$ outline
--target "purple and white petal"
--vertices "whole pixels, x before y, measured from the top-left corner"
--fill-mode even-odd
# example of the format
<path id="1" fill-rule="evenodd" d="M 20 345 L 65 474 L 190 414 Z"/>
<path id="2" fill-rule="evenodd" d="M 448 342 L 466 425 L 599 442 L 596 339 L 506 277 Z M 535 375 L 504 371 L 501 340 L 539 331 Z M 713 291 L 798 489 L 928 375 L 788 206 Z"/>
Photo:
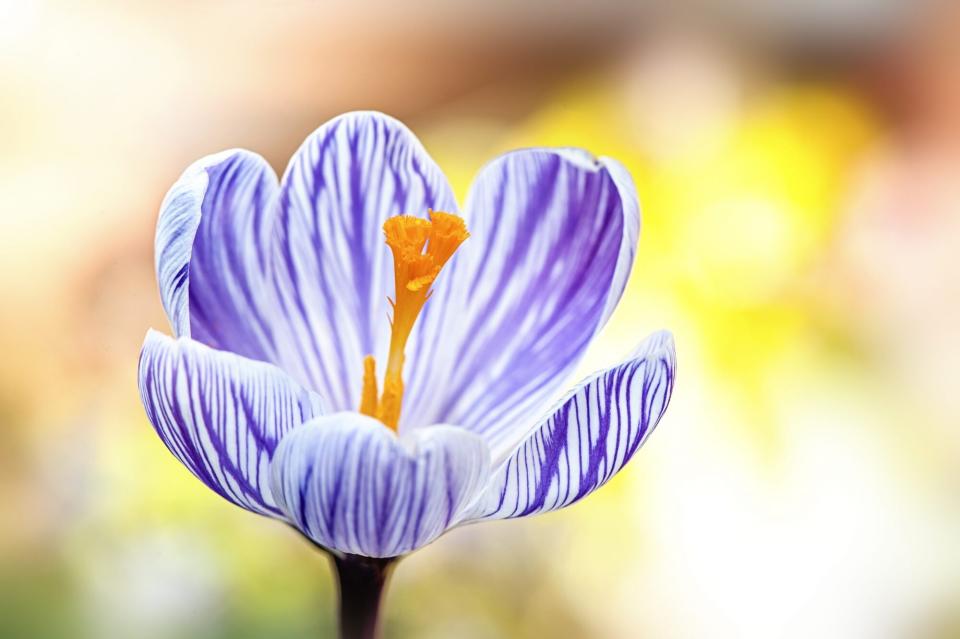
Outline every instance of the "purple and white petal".
<path id="1" fill-rule="evenodd" d="M 489 453 L 482 439 L 457 427 L 439 426 L 420 429 L 400 438 L 378 421 L 356 413 L 339 413 L 305 423 L 285 438 L 278 449 L 272 465 L 273 494 L 288 519 L 317 544 L 339 552 L 376 557 L 396 557 L 426 545 L 462 520 L 463 514 L 479 498 L 489 474 Z"/>
<path id="2" fill-rule="evenodd" d="M 176 336 L 190 337 L 209 346 L 265 361 L 273 361 L 273 341 L 269 318 L 270 310 L 275 304 L 268 285 L 272 212 L 278 189 L 277 176 L 262 157 L 244 150 L 232 150 L 206 157 L 191 165 L 169 191 L 162 204 L 155 237 L 156 269 L 163 304 Z"/>
<path id="3" fill-rule="evenodd" d="M 280 213 L 277 280 L 281 295 L 278 330 L 283 336 L 280 361 L 284 369 L 322 394 L 334 410 L 355 410 L 359 403 L 364 356 L 373 354 L 382 366 L 388 350 L 390 308 L 388 302 L 394 287 L 392 259 L 381 229 L 387 217 L 404 214 L 424 217 L 429 209 L 457 212 L 456 203 L 448 182 L 417 139 L 403 124 L 378 112 L 349 113 L 326 123 L 308 138 L 294 156 L 282 180 Z"/>
<path id="4" fill-rule="evenodd" d="M 322 402 L 319 396 L 301 387 L 274 366 L 210 348 L 188 338 L 174 339 L 151 330 L 146 336 L 139 363 L 139 388 L 148 418 L 167 447 L 187 468 L 210 488 L 228 500 L 251 511 L 280 517 L 269 488 L 269 464 L 280 439 L 295 427 L 312 418 L 323 414 Z"/>
<path id="5" fill-rule="evenodd" d="M 459 424 L 484 436 L 493 448 L 517 435 L 511 429 L 531 421 L 554 399 L 596 332 L 604 325 L 622 293 L 633 262 L 639 230 L 639 207 L 634 186 L 626 169 L 611 159 L 598 159 L 575 149 L 529 149 L 506 154 L 489 164 L 478 176 L 467 199 L 465 216 L 471 235 L 439 278 L 434 294 L 417 323 L 408 354 L 408 378 L 403 428 L 440 421 Z"/>
<path id="6" fill-rule="evenodd" d="M 570 505 L 601 486 L 625 465 L 650 435 L 665 411 L 673 389 L 676 363 L 672 336 L 665 331 L 649 336 L 631 358 L 617 366 L 594 375 L 576 388 L 543 423 L 538 426 L 498 467 L 484 496 L 471 516 L 471 520 L 521 517 L 557 509 Z"/>

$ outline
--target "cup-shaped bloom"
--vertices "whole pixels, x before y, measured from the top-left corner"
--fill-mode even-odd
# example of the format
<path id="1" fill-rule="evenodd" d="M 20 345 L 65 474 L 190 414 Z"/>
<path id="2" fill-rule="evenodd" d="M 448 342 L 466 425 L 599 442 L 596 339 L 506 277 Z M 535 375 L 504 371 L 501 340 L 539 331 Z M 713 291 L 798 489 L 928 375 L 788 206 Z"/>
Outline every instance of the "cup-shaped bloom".
<path id="1" fill-rule="evenodd" d="M 653 333 L 626 359 L 582 381 L 551 407 L 566 380 L 619 301 L 631 269 L 639 231 L 639 208 L 632 180 L 620 163 L 572 149 L 524 149 L 497 157 L 478 174 L 461 211 L 443 174 L 406 126 L 380 113 L 349 113 L 326 123 L 303 143 L 280 181 L 261 157 L 238 149 L 203 158 L 185 171 L 162 203 L 156 237 L 156 265 L 161 297 L 176 338 L 149 332 L 140 357 L 140 391 L 149 419 L 170 451 L 212 490 L 241 507 L 289 522 L 314 542 L 335 552 L 390 558 L 415 550 L 457 525 L 486 519 L 524 516 L 568 506 L 602 485 L 625 465 L 650 434 L 667 408 L 674 382 L 675 354 L 669 333 Z"/>

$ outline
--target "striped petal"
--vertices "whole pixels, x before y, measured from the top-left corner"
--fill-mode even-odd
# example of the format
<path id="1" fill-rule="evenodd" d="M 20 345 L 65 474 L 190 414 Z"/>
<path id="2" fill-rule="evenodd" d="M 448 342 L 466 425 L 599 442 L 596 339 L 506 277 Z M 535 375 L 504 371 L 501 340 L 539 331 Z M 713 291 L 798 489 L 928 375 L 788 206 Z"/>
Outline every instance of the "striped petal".
<path id="1" fill-rule="evenodd" d="M 155 241 L 156 267 L 162 302 L 176 335 L 189 337 L 215 348 L 266 361 L 274 361 L 269 309 L 275 306 L 269 281 L 269 238 L 278 186 L 276 175 L 262 157 L 243 150 L 232 150 L 203 158 L 189 167 L 169 191 L 161 207 Z"/>
<path id="2" fill-rule="evenodd" d="M 143 345 L 139 367 L 139 383 L 141 398 L 150 421 L 167 447 L 187 468 L 210 488 L 226 499 L 246 509 L 263 514 L 279 516 L 269 489 L 268 467 L 279 440 L 293 428 L 323 412 L 320 397 L 300 387 L 274 366 L 210 348 L 188 338 L 173 339 L 150 330 Z"/>
<path id="3" fill-rule="evenodd" d="M 313 133 L 296 153 L 282 181 L 281 189 L 277 285 L 280 291 L 279 333 L 283 336 L 280 360 L 284 369 L 322 394 L 334 410 L 355 410 L 359 403 L 363 357 L 369 354 L 385 359 L 389 340 L 389 296 L 393 294 L 392 261 L 381 229 L 386 218 L 400 214 L 425 216 L 429 208 L 456 212 L 456 203 L 446 179 L 412 133 L 398 121 L 378 113 L 352 113 L 334 119 Z"/>
<path id="4" fill-rule="evenodd" d="M 621 295 L 632 265 L 639 229 L 639 208 L 633 183 L 625 169 L 610 159 L 596 159 L 578 150 L 529 149 L 506 154 L 487 166 L 478 177 L 467 200 L 465 216 L 471 235 L 439 279 L 437 288 L 418 323 L 410 351 L 404 426 L 438 422 L 459 424 L 485 437 L 493 450 L 517 435 L 510 430 L 535 418 L 558 393 L 559 386 L 572 371 L 595 333 L 603 326 Z"/>
<path id="5" fill-rule="evenodd" d="M 464 512 L 479 497 L 489 473 L 489 455 L 483 440 L 462 429 L 440 426 L 419 429 L 400 438 L 377 421 L 356 413 L 338 413 L 306 423 L 282 440 L 272 465 L 273 494 L 287 518 L 316 543 L 339 552 L 376 557 L 396 557 L 424 546 L 461 521 Z"/>
<path id="6" fill-rule="evenodd" d="M 541 424 L 501 463 L 471 519 L 499 519 L 525 516 L 562 508 L 577 501 L 602 485 L 624 466 L 645 441 L 665 412 L 673 389 L 676 364 L 673 341 L 669 333 L 661 332 L 648 337 L 631 359 L 586 380 L 561 402 L 557 410 Z"/>

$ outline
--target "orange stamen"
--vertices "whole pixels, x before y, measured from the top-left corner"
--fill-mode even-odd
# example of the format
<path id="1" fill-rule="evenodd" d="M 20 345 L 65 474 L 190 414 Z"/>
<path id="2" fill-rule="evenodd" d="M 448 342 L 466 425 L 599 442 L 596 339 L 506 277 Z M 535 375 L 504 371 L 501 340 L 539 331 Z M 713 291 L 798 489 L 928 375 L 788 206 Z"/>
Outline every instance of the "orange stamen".
<path id="1" fill-rule="evenodd" d="M 382 393 L 378 402 L 374 359 L 368 355 L 364 362 L 364 381 L 360 412 L 377 418 L 396 432 L 399 423 L 404 385 L 402 378 L 406 344 L 418 316 L 430 294 L 430 288 L 443 267 L 459 247 L 470 236 L 461 217 L 452 214 L 430 210 L 430 220 L 403 215 L 388 219 L 383 226 L 386 242 L 393 254 L 395 277 L 395 297 L 392 301 L 391 340 Z"/>

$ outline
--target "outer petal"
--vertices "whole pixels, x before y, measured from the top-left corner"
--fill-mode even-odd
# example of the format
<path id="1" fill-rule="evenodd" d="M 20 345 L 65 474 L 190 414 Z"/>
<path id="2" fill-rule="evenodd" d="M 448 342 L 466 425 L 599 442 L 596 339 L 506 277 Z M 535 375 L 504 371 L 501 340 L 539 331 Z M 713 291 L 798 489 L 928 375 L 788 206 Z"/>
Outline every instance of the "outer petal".
<path id="1" fill-rule="evenodd" d="M 516 435 L 509 430 L 534 418 L 557 393 L 559 384 L 571 373 L 594 334 L 602 327 L 622 294 L 634 257 L 639 227 L 639 211 L 635 189 L 625 169 L 612 160 L 596 159 L 579 150 L 530 149 L 506 154 L 484 168 L 473 186 L 465 208 L 470 237 L 438 280 L 438 287 L 418 323 L 414 343 L 408 354 L 408 393 L 405 399 L 406 426 L 439 421 L 460 424 L 484 436 L 493 448 Z"/>
<path id="2" fill-rule="evenodd" d="M 271 361 L 273 350 L 269 314 L 273 304 L 268 286 L 271 213 L 278 189 L 277 177 L 261 156 L 242 150 L 233 150 L 206 157 L 191 165 L 169 191 L 161 207 L 155 240 L 156 268 L 162 301 L 176 335 L 190 337 L 213 347 L 257 359 Z"/>
<path id="3" fill-rule="evenodd" d="M 282 511 L 307 536 L 322 546 L 341 552 L 376 557 L 391 557 L 407 553 L 427 544 L 461 521 L 463 513 L 478 498 L 489 472 L 489 455 L 483 440 L 459 428 L 441 426 L 421 429 L 400 438 L 377 421 L 356 413 L 340 413 L 308 422 L 286 437 L 278 449 L 272 465 L 273 492 Z"/>
<path id="4" fill-rule="evenodd" d="M 145 340 L 139 363 L 139 382 L 141 397 L 149 419 L 168 448 L 187 468 L 210 488 L 228 500 L 246 509 L 263 514 L 279 515 L 269 489 L 268 466 L 279 440 L 294 427 L 323 413 L 320 397 L 302 388 L 273 366 L 212 349 L 187 338 L 175 340 L 150 330 Z"/>
<path id="5" fill-rule="evenodd" d="M 673 389 L 676 363 L 672 337 L 666 331 L 648 337 L 632 358 L 615 367 L 594 375 L 575 389 L 560 405 L 499 467 L 471 519 L 497 519 L 519 517 L 554 510 L 572 504 L 602 485 L 624 466 L 653 430 L 665 411 Z"/>
<path id="6" fill-rule="evenodd" d="M 355 410 L 359 403 L 363 356 L 373 354 L 381 361 L 386 355 L 389 341 L 388 296 L 393 294 L 392 261 L 381 230 L 386 218 L 400 214 L 425 216 L 429 208 L 454 212 L 457 206 L 447 181 L 413 134 L 401 123 L 382 114 L 365 112 L 343 115 L 324 125 L 308 138 L 291 161 L 281 188 L 280 232 L 277 281 L 281 291 L 282 367 L 322 394 L 336 410 Z"/>

